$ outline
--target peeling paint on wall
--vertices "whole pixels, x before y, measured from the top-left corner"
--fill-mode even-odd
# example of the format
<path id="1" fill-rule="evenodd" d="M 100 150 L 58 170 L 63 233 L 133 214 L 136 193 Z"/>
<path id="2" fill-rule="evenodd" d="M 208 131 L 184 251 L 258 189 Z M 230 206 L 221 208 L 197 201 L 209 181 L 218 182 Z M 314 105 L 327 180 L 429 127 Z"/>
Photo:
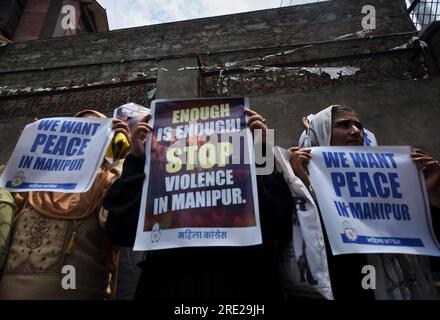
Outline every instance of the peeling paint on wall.
<path id="1" fill-rule="evenodd" d="M 325 73 L 329 75 L 331 79 L 337 79 L 342 76 L 350 76 L 355 75 L 358 71 L 362 70 L 361 69 L 357 67 L 347 66 L 344 66 L 340 67 L 304 67 L 300 69 L 303 70 L 316 74 L 321 75 Z"/>

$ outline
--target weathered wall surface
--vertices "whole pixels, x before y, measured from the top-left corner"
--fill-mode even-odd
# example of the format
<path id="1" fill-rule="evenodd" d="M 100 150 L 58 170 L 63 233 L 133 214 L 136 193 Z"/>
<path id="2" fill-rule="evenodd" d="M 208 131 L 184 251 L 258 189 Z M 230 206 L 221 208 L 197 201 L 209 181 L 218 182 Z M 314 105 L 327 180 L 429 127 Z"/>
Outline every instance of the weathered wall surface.
<path id="1" fill-rule="evenodd" d="M 14 43 L 3 49 L 0 67 L 2 71 L 60 67 L 105 62 L 113 62 L 187 55 L 256 48 L 268 47 L 309 42 L 326 41 L 340 37 L 346 38 L 362 30 L 361 22 L 363 17 L 361 10 L 365 4 L 374 5 L 377 9 L 378 20 L 377 27 L 373 34 L 382 35 L 415 30 L 409 18 L 405 16 L 404 0 L 391 1 L 387 0 L 335 0 L 332 1 L 231 15 L 200 19 L 135 28 L 95 34 L 87 34 L 71 37 L 22 43 Z M 21 65 L 15 64 L 19 60 Z"/>
<path id="2" fill-rule="evenodd" d="M 383 84 L 364 87 L 343 87 L 332 90 L 324 90 L 304 93 L 251 97 L 251 107 L 270 120 L 269 125 L 275 129 L 276 143 L 285 147 L 296 145 L 302 129 L 301 122 L 302 116 L 306 116 L 310 113 L 315 113 L 332 104 L 345 104 L 351 106 L 358 111 L 360 117 L 364 124 L 369 130 L 374 132 L 380 145 L 410 145 L 425 148 L 440 157 L 440 139 L 439 130 L 436 124 L 440 119 L 439 115 L 440 97 L 440 78 L 431 80 L 411 81 L 396 81 Z"/>
<path id="3" fill-rule="evenodd" d="M 438 80 L 430 70 L 429 52 L 409 40 L 417 34 L 406 12 L 404 0 L 334 0 L 327 2 L 143 27 L 96 34 L 87 34 L 43 41 L 17 42 L 0 49 L 0 140 L 2 144 L 1 163 L 6 161 L 15 143 L 10 136 L 17 135 L 23 124 L 35 117 L 41 117 L 70 114 L 85 108 L 93 108 L 111 114 L 114 108 L 130 100 L 147 106 L 151 101 L 146 94 L 156 87 L 156 98 L 180 98 L 218 96 L 250 96 L 252 107 L 265 116 L 276 131 L 276 143 L 286 147 L 295 144 L 300 132 L 300 116 L 318 111 L 329 104 L 346 103 L 358 109 L 368 128 L 374 130 L 381 144 L 411 144 L 423 146 L 439 156 L 440 142 L 428 124 L 440 122 Z M 377 11 L 377 29 L 371 32 L 362 31 L 362 7 L 367 4 L 374 5 Z"/>

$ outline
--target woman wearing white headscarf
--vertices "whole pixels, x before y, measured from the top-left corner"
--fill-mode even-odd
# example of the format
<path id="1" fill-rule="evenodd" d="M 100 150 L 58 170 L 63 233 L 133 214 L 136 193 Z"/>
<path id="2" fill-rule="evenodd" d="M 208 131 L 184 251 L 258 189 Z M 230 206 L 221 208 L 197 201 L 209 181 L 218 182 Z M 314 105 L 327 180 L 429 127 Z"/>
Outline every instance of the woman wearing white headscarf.
<path id="1" fill-rule="evenodd" d="M 364 298 L 387 299 L 422 299 L 437 298 L 426 257 L 413 255 L 395 254 L 352 254 L 333 256 L 325 232 L 323 232 L 325 243 L 329 272 L 333 294 L 336 299 L 353 299 Z M 300 148 L 291 148 L 290 162 L 294 173 L 309 190 L 310 185 L 307 168 L 311 155 L 308 148 L 316 146 L 354 146 L 377 145 L 374 135 L 364 128 L 355 111 L 348 107 L 336 105 L 327 108 L 307 120 L 308 126 L 300 138 Z M 415 149 L 411 155 L 416 164 L 424 170 L 432 211 L 440 211 L 440 164 L 423 150 Z M 369 264 L 376 268 L 376 291 L 364 290 L 361 286 L 363 274 L 361 273 L 362 267 Z M 434 214 L 432 219 L 437 219 L 440 214 Z"/>

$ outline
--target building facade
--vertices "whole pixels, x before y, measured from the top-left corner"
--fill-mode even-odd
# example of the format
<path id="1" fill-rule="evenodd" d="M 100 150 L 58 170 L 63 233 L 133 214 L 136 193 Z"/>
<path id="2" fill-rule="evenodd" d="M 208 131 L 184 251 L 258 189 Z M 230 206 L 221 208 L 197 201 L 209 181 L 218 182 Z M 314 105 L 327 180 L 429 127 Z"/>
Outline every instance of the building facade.
<path id="1" fill-rule="evenodd" d="M 47 39 L 63 36 L 74 35 L 81 33 L 98 32 L 109 31 L 107 16 L 105 11 L 96 0 L 0 0 L 0 34 L 12 41 L 23 41 Z"/>

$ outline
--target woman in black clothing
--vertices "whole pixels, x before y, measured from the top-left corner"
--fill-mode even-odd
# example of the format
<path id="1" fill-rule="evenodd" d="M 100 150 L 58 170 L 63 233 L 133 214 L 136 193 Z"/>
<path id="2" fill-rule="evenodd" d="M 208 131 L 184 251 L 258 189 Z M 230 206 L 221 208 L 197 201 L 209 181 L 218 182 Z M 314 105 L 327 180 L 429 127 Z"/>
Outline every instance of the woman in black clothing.
<path id="1" fill-rule="evenodd" d="M 267 176 L 257 176 L 259 206 L 263 244 L 245 247 L 195 247 L 160 250 L 147 252 L 145 259 L 140 265 L 142 272 L 135 298 L 160 301 L 237 301 L 263 301 L 282 298 L 283 295 L 278 282 L 277 267 L 279 248 L 289 239 L 291 203 L 290 193 L 281 174 L 275 172 Z M 121 177 L 112 186 L 104 199 L 104 207 L 110 211 L 106 225 L 106 231 L 114 244 L 131 248 L 134 243 L 140 208 L 142 189 L 144 179 L 145 147 L 146 135 L 153 129 L 148 125 L 149 115 L 137 125 L 132 134 L 132 151 L 126 159 Z M 255 112 L 246 110 L 250 117 L 248 124 L 251 130 L 258 129 L 266 130 L 265 120 Z"/>

